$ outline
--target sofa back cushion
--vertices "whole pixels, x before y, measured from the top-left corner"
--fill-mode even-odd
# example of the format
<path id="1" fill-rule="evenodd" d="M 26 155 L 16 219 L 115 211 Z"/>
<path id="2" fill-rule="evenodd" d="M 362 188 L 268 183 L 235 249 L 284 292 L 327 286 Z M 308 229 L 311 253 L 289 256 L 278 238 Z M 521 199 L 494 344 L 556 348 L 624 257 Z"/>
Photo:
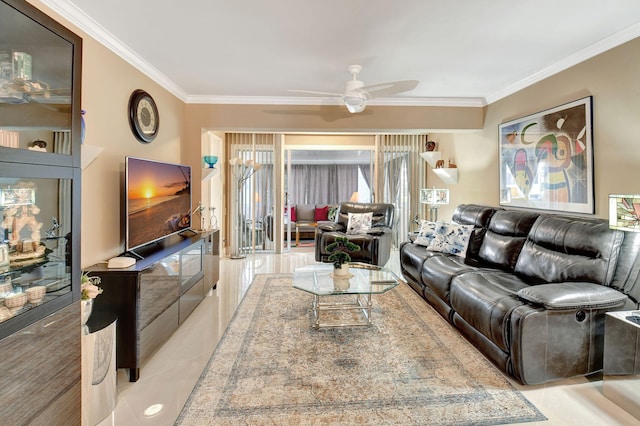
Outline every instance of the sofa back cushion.
<path id="1" fill-rule="evenodd" d="M 315 222 L 315 210 L 316 206 L 313 204 L 298 204 L 295 206 L 296 216 L 296 222 Z"/>
<path id="2" fill-rule="evenodd" d="M 466 252 L 466 258 L 472 263 L 478 262 L 478 253 L 491 218 L 496 211 L 496 208 L 488 206 L 473 204 L 462 204 L 457 207 L 452 216 L 452 221 L 459 224 L 466 225 L 474 225 L 474 230 L 469 241 Z"/>
<path id="3" fill-rule="evenodd" d="M 341 223 L 346 230 L 349 220 L 349 213 L 372 213 L 372 221 L 371 228 L 382 227 L 393 228 L 394 208 L 393 204 L 379 203 L 366 203 L 344 202 L 339 205 L 336 220 L 336 222 Z"/>
<path id="4" fill-rule="evenodd" d="M 512 272 L 516 264 L 519 255 L 527 236 L 539 214 L 528 212 L 503 210 L 499 210 L 494 213 L 491 219 L 487 230 L 485 234 L 478 255 L 479 259 L 486 265 Z"/>
<path id="5" fill-rule="evenodd" d="M 541 215 L 533 225 L 516 263 L 515 273 L 531 284 L 584 281 L 607 285 L 611 284 L 623 239 L 623 233 L 610 229 L 607 221 L 600 219 L 592 219 L 551 215 Z"/>

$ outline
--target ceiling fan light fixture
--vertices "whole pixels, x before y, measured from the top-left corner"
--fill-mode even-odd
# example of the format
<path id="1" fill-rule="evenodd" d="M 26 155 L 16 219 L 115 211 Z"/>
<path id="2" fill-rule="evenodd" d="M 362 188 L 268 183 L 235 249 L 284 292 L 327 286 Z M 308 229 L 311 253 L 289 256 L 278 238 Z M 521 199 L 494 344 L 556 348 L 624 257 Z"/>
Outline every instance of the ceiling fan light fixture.
<path id="1" fill-rule="evenodd" d="M 359 113 L 363 111 L 366 107 L 366 99 L 362 97 L 356 96 L 344 96 L 343 100 L 347 108 L 350 113 Z"/>

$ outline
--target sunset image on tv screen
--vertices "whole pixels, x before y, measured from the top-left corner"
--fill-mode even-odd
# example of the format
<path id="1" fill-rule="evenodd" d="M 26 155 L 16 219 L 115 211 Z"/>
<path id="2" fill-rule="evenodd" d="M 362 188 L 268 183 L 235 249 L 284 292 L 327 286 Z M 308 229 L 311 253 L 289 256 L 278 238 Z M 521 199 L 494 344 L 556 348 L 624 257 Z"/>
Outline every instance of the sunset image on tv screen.
<path id="1" fill-rule="evenodd" d="M 127 158 L 127 248 L 131 249 L 162 238 L 166 236 L 190 228 L 191 197 L 190 190 L 191 171 L 189 166 L 178 165 L 133 158 Z"/>

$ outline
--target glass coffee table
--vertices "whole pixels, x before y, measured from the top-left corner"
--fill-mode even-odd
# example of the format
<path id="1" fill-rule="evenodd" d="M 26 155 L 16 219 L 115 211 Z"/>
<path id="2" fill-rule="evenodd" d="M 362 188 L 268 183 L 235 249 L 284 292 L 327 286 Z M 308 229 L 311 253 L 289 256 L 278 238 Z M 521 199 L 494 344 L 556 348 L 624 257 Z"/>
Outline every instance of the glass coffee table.
<path id="1" fill-rule="evenodd" d="M 313 296 L 312 301 L 313 327 L 317 329 L 323 327 L 367 326 L 371 324 L 372 303 L 371 298 L 373 294 L 382 294 L 399 285 L 399 279 L 394 273 L 387 269 L 373 265 L 354 263 L 348 264 L 351 276 L 346 278 L 334 277 L 333 272 L 333 265 L 328 262 L 295 269 L 293 287 L 309 293 Z M 321 318 L 321 313 L 326 311 L 351 312 L 355 311 L 357 315 L 346 316 L 340 315 L 333 319 Z"/>

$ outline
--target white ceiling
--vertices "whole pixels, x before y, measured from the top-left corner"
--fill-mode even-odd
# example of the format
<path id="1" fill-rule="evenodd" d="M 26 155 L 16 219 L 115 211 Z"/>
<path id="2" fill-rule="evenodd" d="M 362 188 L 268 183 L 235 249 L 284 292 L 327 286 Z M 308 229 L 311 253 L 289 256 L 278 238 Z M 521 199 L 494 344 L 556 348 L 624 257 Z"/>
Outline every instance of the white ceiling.
<path id="1" fill-rule="evenodd" d="M 640 35 L 640 0 L 537 0 L 533 1 L 479 0 L 187 0 L 179 2 L 163 0 L 41 0 L 49 7 L 117 53 L 185 102 L 210 103 L 329 104 L 338 101 L 288 91 L 298 89 L 342 93 L 348 76 L 347 65 L 363 64 L 360 78 L 366 85 L 398 80 L 420 80 L 416 88 L 393 98 L 375 99 L 369 105 L 479 105 L 491 103 L 527 86 Z"/>

